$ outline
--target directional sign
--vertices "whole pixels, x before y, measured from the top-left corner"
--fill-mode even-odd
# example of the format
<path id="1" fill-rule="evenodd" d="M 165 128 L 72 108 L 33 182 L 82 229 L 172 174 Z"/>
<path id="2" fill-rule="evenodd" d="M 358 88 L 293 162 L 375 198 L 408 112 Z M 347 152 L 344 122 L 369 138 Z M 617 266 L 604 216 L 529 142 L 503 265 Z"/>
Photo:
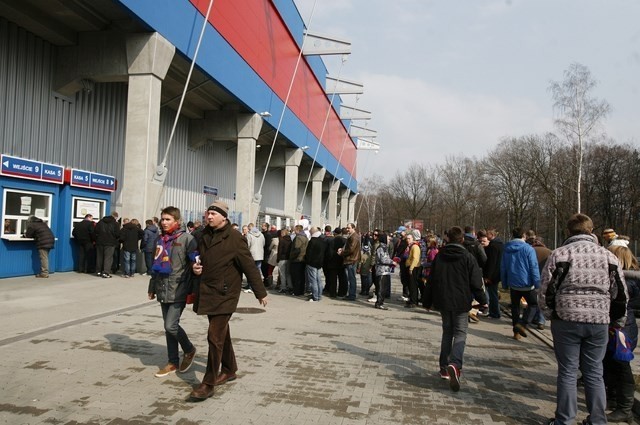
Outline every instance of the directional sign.
<path id="1" fill-rule="evenodd" d="M 203 188 L 203 193 L 209 195 L 217 196 L 218 194 L 218 188 L 204 185 Z"/>
<path id="2" fill-rule="evenodd" d="M 0 174 L 15 177 L 34 180 L 52 182 L 50 183 L 62 184 L 64 180 L 64 168 L 61 166 L 11 156 L 3 154 L 1 158 L 2 166 L 0 170 Z"/>
<path id="3" fill-rule="evenodd" d="M 72 169 L 70 175 L 70 182 L 71 186 L 90 188 L 100 190 L 114 192 L 116 180 L 113 176 L 105 175 L 77 169 Z"/>

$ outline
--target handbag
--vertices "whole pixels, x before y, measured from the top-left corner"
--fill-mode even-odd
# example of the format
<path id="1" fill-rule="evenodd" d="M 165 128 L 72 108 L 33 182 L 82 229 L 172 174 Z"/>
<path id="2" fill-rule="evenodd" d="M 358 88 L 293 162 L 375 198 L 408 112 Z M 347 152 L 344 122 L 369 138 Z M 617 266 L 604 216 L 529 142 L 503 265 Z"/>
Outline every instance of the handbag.
<path id="1" fill-rule="evenodd" d="M 631 342 L 626 334 L 620 329 L 611 327 L 609 330 L 609 341 L 607 349 L 612 355 L 612 359 L 619 361 L 630 362 L 634 357 L 631 346 Z"/>

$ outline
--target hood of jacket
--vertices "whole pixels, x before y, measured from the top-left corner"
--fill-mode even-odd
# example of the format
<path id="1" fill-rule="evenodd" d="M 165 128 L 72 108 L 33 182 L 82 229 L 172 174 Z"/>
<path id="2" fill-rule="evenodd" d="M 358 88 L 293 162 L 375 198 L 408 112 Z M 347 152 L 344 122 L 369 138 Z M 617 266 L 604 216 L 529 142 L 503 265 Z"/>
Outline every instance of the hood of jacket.
<path id="1" fill-rule="evenodd" d="M 260 230 L 256 227 L 253 227 L 250 231 L 249 233 L 251 236 L 258 237 L 262 234 Z"/>
<path id="2" fill-rule="evenodd" d="M 571 236 L 569 238 L 564 241 L 563 245 L 567 245 L 571 243 L 577 242 L 584 241 L 590 242 L 598 244 L 598 241 L 596 236 L 592 234 L 581 234 L 577 235 Z"/>
<path id="3" fill-rule="evenodd" d="M 145 229 L 145 230 L 153 233 L 157 233 L 158 231 L 158 227 L 152 224 L 153 225 L 148 225 Z"/>
<path id="4" fill-rule="evenodd" d="M 439 251 L 438 258 L 443 261 L 449 262 L 458 261 L 464 257 L 468 252 L 464 246 L 460 244 L 451 243 L 446 245 L 441 249 Z"/>
<path id="5" fill-rule="evenodd" d="M 105 223 L 109 223 L 109 224 L 117 222 L 116 221 L 116 220 L 113 216 L 109 215 L 102 218 L 102 221 Z"/>
<path id="6" fill-rule="evenodd" d="M 511 241 L 504 245 L 504 252 L 507 253 L 513 254 L 524 250 L 531 246 L 523 240 L 521 239 L 515 239 Z"/>

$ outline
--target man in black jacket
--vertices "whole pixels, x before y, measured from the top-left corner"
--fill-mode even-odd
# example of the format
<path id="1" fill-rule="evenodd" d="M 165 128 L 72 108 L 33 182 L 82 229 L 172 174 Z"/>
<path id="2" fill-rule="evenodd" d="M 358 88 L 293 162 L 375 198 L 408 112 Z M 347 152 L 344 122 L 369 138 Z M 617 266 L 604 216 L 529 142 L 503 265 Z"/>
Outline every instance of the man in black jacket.
<path id="1" fill-rule="evenodd" d="M 324 257 L 326 249 L 326 245 L 324 241 L 321 237 L 322 234 L 319 228 L 313 226 L 310 230 L 311 236 L 308 243 L 305 254 L 305 261 L 306 267 L 305 269 L 307 282 L 308 282 L 311 292 L 310 302 L 315 302 L 320 301 L 322 293 L 322 283 L 320 273 L 320 268 L 322 268 L 324 261 Z"/>
<path id="2" fill-rule="evenodd" d="M 120 228 L 119 224 L 113 215 L 109 215 L 102 218 L 97 224 L 95 228 L 96 244 L 96 267 L 97 275 L 106 278 L 111 278 L 110 272 L 112 269 L 112 265 L 114 257 L 115 248 L 120 244 L 119 238 Z"/>
<path id="3" fill-rule="evenodd" d="M 48 278 L 49 276 L 48 256 L 50 249 L 54 247 L 55 238 L 52 232 L 46 223 L 44 223 L 41 219 L 34 216 L 30 216 L 27 222 L 25 237 L 34 239 L 39 252 L 40 262 L 40 273 L 35 276 L 38 278 Z"/>
<path id="4" fill-rule="evenodd" d="M 90 273 L 92 268 L 95 267 L 95 253 L 94 249 L 95 235 L 95 225 L 92 214 L 86 214 L 82 221 L 75 223 L 72 234 L 78 246 L 78 273 Z"/>
<path id="5" fill-rule="evenodd" d="M 442 322 L 442 338 L 439 362 L 441 379 L 449 379 L 450 388 L 454 391 L 460 390 L 460 372 L 462 368 L 468 323 L 468 313 L 471 308 L 470 300 L 473 298 L 481 304 L 486 307 L 486 296 L 483 290 L 481 271 L 475 259 L 463 246 L 464 235 L 461 227 L 452 227 L 447 233 L 448 242 L 439 252 L 432 264 L 430 282 L 425 292 L 424 307 L 428 309 L 432 307 L 440 311 Z"/>

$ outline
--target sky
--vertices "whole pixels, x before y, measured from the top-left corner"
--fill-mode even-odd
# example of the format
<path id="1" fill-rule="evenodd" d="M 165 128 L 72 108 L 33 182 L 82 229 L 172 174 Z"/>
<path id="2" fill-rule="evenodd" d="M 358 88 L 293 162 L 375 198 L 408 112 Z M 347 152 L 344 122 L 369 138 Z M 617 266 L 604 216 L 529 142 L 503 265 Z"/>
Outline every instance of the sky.
<path id="1" fill-rule="evenodd" d="M 364 83 L 364 91 L 357 103 L 358 108 L 373 112 L 367 127 L 379 132 L 376 141 L 382 146 L 377 155 L 370 151 L 359 151 L 357 178 L 360 182 L 374 174 L 388 179 L 414 162 L 429 165 L 444 164 L 447 158 L 457 156 L 483 158 L 505 137 L 516 137 L 553 131 L 554 109 L 549 86 L 551 81 L 561 82 L 570 65 L 577 62 L 587 67 L 598 84 L 592 95 L 611 104 L 611 112 L 601 129 L 618 143 L 640 144 L 640 0 L 294 0 L 310 31 L 352 42 L 352 51 L 340 74 L 343 78 Z M 330 75 L 336 76 L 340 71 L 340 57 L 324 56 Z M 352 107 L 356 102 L 356 95 L 344 95 L 343 104 Z"/>

